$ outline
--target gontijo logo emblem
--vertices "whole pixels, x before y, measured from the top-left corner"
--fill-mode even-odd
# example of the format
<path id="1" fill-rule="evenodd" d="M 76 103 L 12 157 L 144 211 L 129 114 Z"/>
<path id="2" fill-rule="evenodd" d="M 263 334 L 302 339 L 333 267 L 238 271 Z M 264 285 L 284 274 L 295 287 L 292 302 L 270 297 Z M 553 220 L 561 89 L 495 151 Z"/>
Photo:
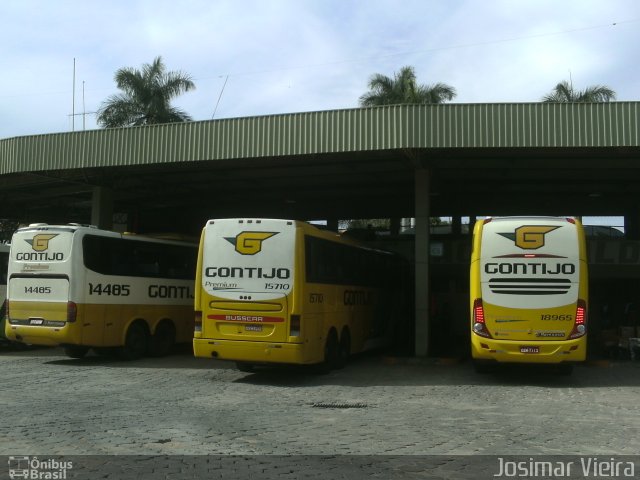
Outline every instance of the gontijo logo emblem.
<path id="1" fill-rule="evenodd" d="M 25 239 L 25 241 L 31 245 L 33 250 L 39 252 L 46 251 L 49 246 L 49 241 L 53 238 L 57 236 L 57 234 L 39 234 L 30 239 Z"/>
<path id="2" fill-rule="evenodd" d="M 266 240 L 277 234 L 278 232 L 243 231 L 235 237 L 224 237 L 228 242 L 235 246 L 235 250 L 242 255 L 254 255 L 260 252 L 262 248 L 262 243 Z"/>
<path id="3" fill-rule="evenodd" d="M 500 233 L 500 235 L 514 241 L 516 246 L 520 248 L 532 250 L 540 248 L 545 245 L 545 235 L 550 232 L 560 227 L 558 226 L 546 226 L 540 225 L 538 226 L 527 225 L 521 226 L 515 229 L 514 233 Z"/>

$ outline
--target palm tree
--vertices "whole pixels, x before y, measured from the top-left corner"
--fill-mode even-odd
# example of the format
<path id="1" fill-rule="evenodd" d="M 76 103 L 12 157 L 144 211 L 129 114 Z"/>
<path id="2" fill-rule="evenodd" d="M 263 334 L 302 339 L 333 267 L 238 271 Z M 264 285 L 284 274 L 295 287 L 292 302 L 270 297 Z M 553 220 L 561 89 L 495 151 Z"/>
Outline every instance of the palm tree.
<path id="1" fill-rule="evenodd" d="M 455 88 L 443 83 L 438 83 L 431 85 L 418 85 L 416 79 L 414 68 L 410 66 L 404 66 L 392 78 L 379 74 L 374 74 L 370 79 L 368 85 L 369 91 L 360 97 L 360 105 L 364 107 L 397 104 L 439 104 L 452 99 L 456 96 Z"/>
<path id="2" fill-rule="evenodd" d="M 616 96 L 615 92 L 611 89 L 602 85 L 596 85 L 588 87 L 582 91 L 578 90 L 574 90 L 572 83 L 566 81 L 562 81 L 556 85 L 552 92 L 544 96 L 542 101 L 548 103 L 573 103 L 577 102 L 581 103 L 594 102 L 608 102 L 611 100 L 615 100 Z"/>
<path id="3" fill-rule="evenodd" d="M 189 75 L 179 72 L 166 72 L 161 57 L 156 57 L 151 64 L 144 64 L 141 71 L 131 68 L 123 68 L 118 70 L 115 75 L 115 79 L 117 86 L 123 93 L 112 95 L 104 102 L 98 111 L 97 123 L 106 128 L 128 126 L 135 126 L 190 121 L 191 117 L 185 112 L 170 105 L 170 101 L 180 94 L 195 89 L 195 85 Z"/>

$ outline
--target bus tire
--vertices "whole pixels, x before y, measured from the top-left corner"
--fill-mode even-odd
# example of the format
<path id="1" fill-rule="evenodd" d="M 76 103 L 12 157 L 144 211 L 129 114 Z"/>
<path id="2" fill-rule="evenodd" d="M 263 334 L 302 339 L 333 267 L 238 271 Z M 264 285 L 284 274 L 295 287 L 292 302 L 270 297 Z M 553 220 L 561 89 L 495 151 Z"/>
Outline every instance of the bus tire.
<path id="1" fill-rule="evenodd" d="M 157 357 L 168 355 L 172 350 L 174 346 L 176 337 L 176 333 L 174 325 L 169 321 L 166 320 L 159 323 L 153 336 L 151 337 L 149 349 L 152 356 Z"/>
<path id="2" fill-rule="evenodd" d="M 351 341 L 349 329 L 345 328 L 342 332 L 340 337 L 339 348 L 337 363 L 337 368 L 344 368 L 348 362 L 350 356 L 351 350 Z"/>
<path id="3" fill-rule="evenodd" d="M 64 352 L 66 356 L 76 359 L 80 359 L 84 358 L 88 351 L 89 347 L 71 345 L 64 347 Z"/>
<path id="4" fill-rule="evenodd" d="M 147 353 L 148 343 L 148 337 L 146 332 L 140 323 L 133 323 L 129 328 L 126 335 L 125 343 L 120 350 L 120 357 L 125 360 L 133 360 L 141 358 Z"/>

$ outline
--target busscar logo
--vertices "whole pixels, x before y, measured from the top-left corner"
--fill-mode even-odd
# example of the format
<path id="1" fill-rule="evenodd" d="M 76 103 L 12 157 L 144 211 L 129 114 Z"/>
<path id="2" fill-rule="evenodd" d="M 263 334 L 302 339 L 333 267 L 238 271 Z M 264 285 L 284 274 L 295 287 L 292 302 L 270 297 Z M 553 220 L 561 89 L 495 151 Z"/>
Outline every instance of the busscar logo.
<path id="1" fill-rule="evenodd" d="M 39 252 L 46 251 L 49 247 L 49 241 L 59 234 L 39 234 L 30 239 L 25 239 L 25 241 L 31 245 L 33 250 Z"/>
<path id="2" fill-rule="evenodd" d="M 560 227 L 558 226 L 547 226 L 539 225 L 533 226 L 531 225 L 519 226 L 513 233 L 500 233 L 498 234 L 513 241 L 518 248 L 532 250 L 542 248 L 545 244 L 545 235 L 552 231 Z"/>
<path id="3" fill-rule="evenodd" d="M 225 237 L 225 239 L 235 247 L 235 251 L 243 255 L 254 255 L 258 253 L 262 250 L 262 243 L 266 240 L 277 234 L 279 232 L 276 232 L 243 231 L 235 237 Z"/>

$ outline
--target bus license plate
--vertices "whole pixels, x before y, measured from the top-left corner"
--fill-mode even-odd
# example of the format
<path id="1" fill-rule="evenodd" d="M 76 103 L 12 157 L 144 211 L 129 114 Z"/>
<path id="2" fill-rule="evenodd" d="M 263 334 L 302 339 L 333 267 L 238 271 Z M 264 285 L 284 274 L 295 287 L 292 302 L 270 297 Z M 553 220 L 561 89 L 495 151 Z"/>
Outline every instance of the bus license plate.
<path id="1" fill-rule="evenodd" d="M 258 332 L 262 332 L 262 325 L 245 325 L 245 331 Z"/>
<path id="2" fill-rule="evenodd" d="M 520 348 L 520 352 L 526 354 L 536 354 L 540 353 L 539 347 L 537 346 L 521 346 Z"/>

